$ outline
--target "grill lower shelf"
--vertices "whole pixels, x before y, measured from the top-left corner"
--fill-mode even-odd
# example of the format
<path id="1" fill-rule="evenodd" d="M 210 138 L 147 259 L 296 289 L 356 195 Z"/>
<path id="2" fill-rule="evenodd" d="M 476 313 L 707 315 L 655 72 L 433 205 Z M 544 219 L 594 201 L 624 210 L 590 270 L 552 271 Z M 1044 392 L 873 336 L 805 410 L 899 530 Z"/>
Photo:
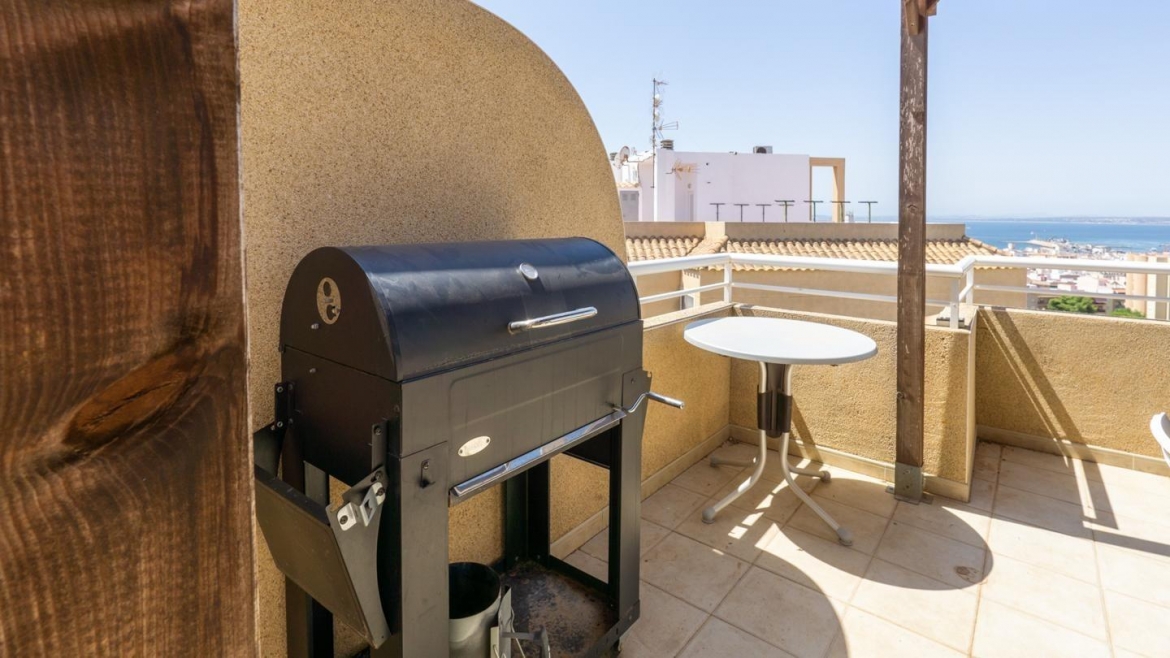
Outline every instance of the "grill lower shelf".
<path id="1" fill-rule="evenodd" d="M 618 655 L 608 649 L 602 650 L 605 638 L 617 624 L 617 615 L 599 593 L 568 576 L 531 561 L 525 561 L 501 575 L 502 585 L 513 588 L 513 604 L 516 631 L 530 632 L 542 627 L 548 630 L 553 656 L 577 657 Z M 540 655 L 536 644 L 524 642 L 524 650 L 528 656 Z"/>

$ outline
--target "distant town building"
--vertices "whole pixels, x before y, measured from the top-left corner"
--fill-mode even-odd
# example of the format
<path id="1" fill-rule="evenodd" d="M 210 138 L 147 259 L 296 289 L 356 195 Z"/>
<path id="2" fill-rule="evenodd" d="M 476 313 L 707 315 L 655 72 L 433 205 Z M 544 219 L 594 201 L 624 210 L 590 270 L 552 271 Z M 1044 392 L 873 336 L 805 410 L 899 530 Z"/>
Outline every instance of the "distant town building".
<path id="1" fill-rule="evenodd" d="M 1170 275 L 1162 274 L 1129 274 L 1125 286 L 1125 293 L 1133 295 L 1159 297 L 1170 297 Z M 1150 319 L 1170 320 L 1170 303 L 1141 300 L 1126 300 L 1125 306 L 1144 315 Z M 1170 263 L 1170 251 L 1158 254 L 1129 254 L 1126 260 L 1153 263 Z"/>
<path id="2" fill-rule="evenodd" d="M 845 221 L 851 217 L 840 202 L 845 200 L 845 158 L 825 158 L 806 155 L 774 153 L 771 146 L 757 146 L 746 152 L 692 152 L 674 150 L 673 140 L 664 140 L 656 152 L 635 153 L 626 147 L 611 156 L 611 163 L 618 191 L 624 221 L 701 221 L 782 223 L 813 222 L 812 169 L 825 166 L 833 172 L 833 186 L 829 198 L 817 199 L 816 212 L 822 221 Z"/>

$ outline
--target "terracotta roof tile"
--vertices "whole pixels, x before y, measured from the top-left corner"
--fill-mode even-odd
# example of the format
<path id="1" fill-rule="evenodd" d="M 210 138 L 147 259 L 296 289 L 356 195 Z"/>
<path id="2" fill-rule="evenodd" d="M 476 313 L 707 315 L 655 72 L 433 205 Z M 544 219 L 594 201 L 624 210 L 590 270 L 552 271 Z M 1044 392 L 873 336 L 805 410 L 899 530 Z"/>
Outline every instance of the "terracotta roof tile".
<path id="1" fill-rule="evenodd" d="M 730 240 L 725 249 L 731 253 L 837 258 L 860 260 L 896 261 L 898 256 L 898 240 L 807 239 L 786 240 Z M 999 253 L 997 249 L 976 240 L 964 239 L 940 239 L 928 240 L 926 246 L 926 262 L 930 264 L 954 264 L 968 255 L 993 255 Z M 785 269 L 771 266 L 737 265 L 736 270 L 768 270 Z"/>
<path id="2" fill-rule="evenodd" d="M 897 261 L 897 240 L 825 239 L 751 240 L 730 240 L 726 237 L 707 239 L 696 236 L 677 237 L 647 237 L 627 238 L 626 242 L 628 257 L 631 262 L 726 252 L 737 253 L 839 258 L 863 260 Z M 971 238 L 927 240 L 926 263 L 937 264 L 953 264 L 969 255 L 995 255 L 1001 253 L 996 248 Z M 736 270 L 767 270 L 786 269 L 772 266 L 737 265 Z"/>
<path id="3" fill-rule="evenodd" d="M 628 259 L 632 262 L 680 257 L 688 255 L 704 240 L 698 236 L 686 236 L 682 237 L 649 237 L 627 238 L 626 244 Z"/>

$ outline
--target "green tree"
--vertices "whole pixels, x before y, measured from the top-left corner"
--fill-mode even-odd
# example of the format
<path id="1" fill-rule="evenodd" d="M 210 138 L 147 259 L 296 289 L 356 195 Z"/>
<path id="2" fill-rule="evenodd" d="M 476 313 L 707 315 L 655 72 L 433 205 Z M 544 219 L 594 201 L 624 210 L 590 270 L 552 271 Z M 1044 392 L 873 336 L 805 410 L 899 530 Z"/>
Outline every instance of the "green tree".
<path id="1" fill-rule="evenodd" d="M 1111 311 L 1108 315 L 1112 317 L 1131 318 L 1147 318 L 1144 314 L 1125 307 L 1118 307 Z"/>
<path id="2" fill-rule="evenodd" d="M 1092 314 L 1097 312 L 1097 308 L 1091 298 L 1082 296 L 1062 296 L 1053 298 L 1048 301 L 1047 308 L 1054 311 Z"/>

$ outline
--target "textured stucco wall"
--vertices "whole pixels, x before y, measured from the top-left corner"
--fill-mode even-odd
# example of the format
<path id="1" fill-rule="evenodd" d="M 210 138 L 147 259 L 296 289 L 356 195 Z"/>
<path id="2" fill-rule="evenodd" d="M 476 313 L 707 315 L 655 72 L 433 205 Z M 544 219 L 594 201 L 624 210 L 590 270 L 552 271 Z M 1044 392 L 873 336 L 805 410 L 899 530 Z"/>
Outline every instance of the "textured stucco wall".
<path id="1" fill-rule="evenodd" d="M 637 277 L 636 281 L 639 297 L 645 297 L 662 293 L 680 290 L 682 273 L 678 272 L 667 272 Z M 674 298 L 641 305 L 643 318 L 649 318 L 680 310 L 681 304 L 681 298 Z"/>
<path id="2" fill-rule="evenodd" d="M 874 339 L 879 349 L 877 356 L 858 363 L 835 366 L 797 366 L 793 372 L 794 437 L 813 444 L 888 463 L 894 462 L 896 426 L 896 323 L 846 318 L 755 307 L 738 307 L 742 315 L 814 320 L 860 332 Z M 924 471 L 960 483 L 967 483 L 970 434 L 968 402 L 968 356 L 971 340 L 970 331 L 928 326 L 926 335 L 925 422 Z M 751 428 L 756 427 L 756 393 L 759 367 L 754 363 L 736 360 L 731 369 L 730 423 Z"/>
<path id="3" fill-rule="evenodd" d="M 317 246 L 584 235 L 601 241 L 624 257 L 624 239 L 618 201 L 604 147 L 578 94 L 550 59 L 523 35 L 491 14 L 464 0 L 354 0 L 341 4 L 319 0 L 242 0 L 239 6 L 243 184 L 253 425 L 271 417 L 271 385 L 279 376 L 277 339 L 280 305 L 288 275 L 304 255 Z M 500 554 L 500 496 L 490 491 L 452 511 L 452 557 L 488 561 Z M 263 656 L 284 656 L 283 584 L 261 539 L 258 549 L 260 590 L 259 631 Z M 590 467 L 556 465 L 555 473 L 581 502 L 557 504 L 571 510 L 594 503 Z M 353 647 L 352 638 L 339 638 L 339 655 Z"/>
<path id="4" fill-rule="evenodd" d="M 683 339 L 685 325 L 698 317 L 720 317 L 730 314 L 730 307 L 713 313 L 696 308 L 647 320 L 644 338 L 644 366 L 651 376 L 651 388 L 656 392 L 683 400 L 687 406 L 681 411 L 659 404 L 651 404 L 648 408 L 643 444 L 643 480 L 655 473 L 726 426 L 729 421 L 729 396 L 731 360 L 696 348 Z"/>
<path id="5" fill-rule="evenodd" d="M 1057 439 L 1149 456 L 1161 456 L 1148 430 L 1149 417 L 1170 405 L 1170 324 L 1154 321 L 1086 316 L 1033 311 L 980 309 L 977 327 L 976 405 L 978 425 L 1029 435 Z"/>

